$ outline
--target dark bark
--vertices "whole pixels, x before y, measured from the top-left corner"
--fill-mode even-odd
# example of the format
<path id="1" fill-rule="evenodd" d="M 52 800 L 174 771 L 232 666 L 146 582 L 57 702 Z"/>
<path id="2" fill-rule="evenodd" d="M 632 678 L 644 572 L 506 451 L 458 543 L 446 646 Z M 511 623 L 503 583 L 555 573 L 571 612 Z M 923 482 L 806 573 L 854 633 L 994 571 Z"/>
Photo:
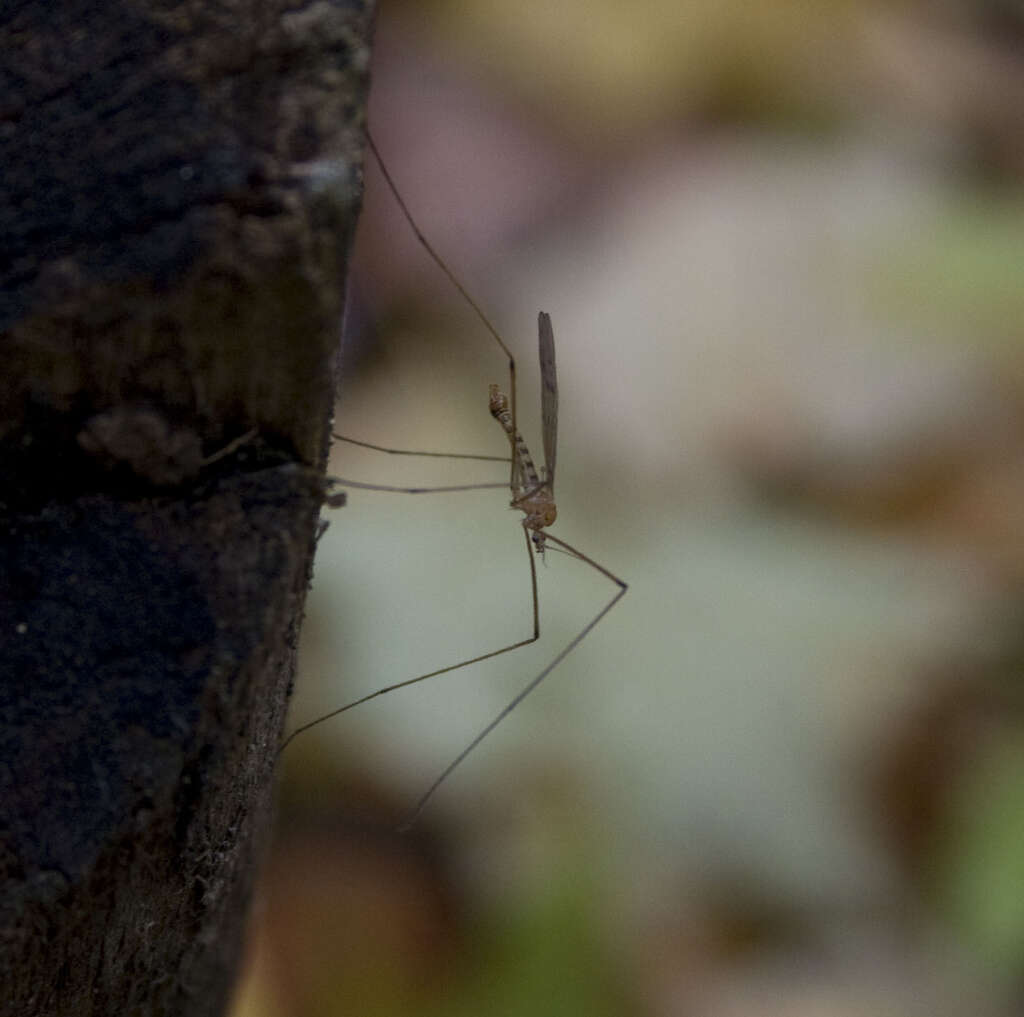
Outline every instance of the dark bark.
<path id="1" fill-rule="evenodd" d="M 237 964 L 253 873 L 269 820 L 271 787 L 321 503 L 345 260 L 358 210 L 370 11 L 366 2 L 119 2 L 34 0 L 0 8 L 0 626 L 0 1015 L 217 1014 L 225 1010 Z"/>

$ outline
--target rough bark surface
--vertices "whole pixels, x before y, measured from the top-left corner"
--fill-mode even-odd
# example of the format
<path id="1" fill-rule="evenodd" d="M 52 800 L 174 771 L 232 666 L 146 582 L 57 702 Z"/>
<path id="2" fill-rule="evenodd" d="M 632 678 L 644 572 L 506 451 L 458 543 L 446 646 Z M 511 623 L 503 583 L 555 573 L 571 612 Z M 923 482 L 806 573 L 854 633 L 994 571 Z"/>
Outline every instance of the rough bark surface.
<path id="1" fill-rule="evenodd" d="M 272 781 L 320 509 L 346 255 L 359 207 L 370 0 L 187 2 L 34 1 L 0 8 L 0 715 L 0 1015 L 220 1014 L 227 1005 L 240 949 L 252 879 L 269 818 Z"/>

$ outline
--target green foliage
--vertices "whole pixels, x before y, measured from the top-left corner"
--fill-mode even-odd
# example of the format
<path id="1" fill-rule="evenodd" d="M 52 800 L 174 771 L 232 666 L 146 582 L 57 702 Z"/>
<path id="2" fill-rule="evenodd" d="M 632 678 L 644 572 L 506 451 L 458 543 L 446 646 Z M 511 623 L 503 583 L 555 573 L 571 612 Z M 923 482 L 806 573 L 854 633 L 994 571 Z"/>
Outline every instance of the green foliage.
<path id="1" fill-rule="evenodd" d="M 939 894 L 951 914 L 953 924 L 981 959 L 1008 977 L 1018 977 L 1024 968 L 1024 734 L 992 747 L 985 758 L 979 761 L 955 796 L 952 828 L 940 866 Z"/>

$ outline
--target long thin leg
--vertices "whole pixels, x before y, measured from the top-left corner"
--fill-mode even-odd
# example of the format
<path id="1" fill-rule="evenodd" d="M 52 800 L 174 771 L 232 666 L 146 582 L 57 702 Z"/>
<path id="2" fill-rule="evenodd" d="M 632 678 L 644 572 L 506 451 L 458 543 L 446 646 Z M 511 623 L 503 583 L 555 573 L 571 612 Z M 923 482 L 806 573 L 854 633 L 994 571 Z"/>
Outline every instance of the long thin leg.
<path id="1" fill-rule="evenodd" d="M 514 430 L 516 426 L 516 367 L 513 355 L 490 320 L 429 242 L 423 233 L 401 195 L 385 164 L 369 131 L 364 125 L 364 132 L 370 149 L 386 183 L 394 198 L 403 216 L 419 242 L 434 262 L 467 303 L 506 356 L 508 362 L 510 411 Z M 509 485 L 514 489 L 516 464 L 513 458 Z"/>
<path id="2" fill-rule="evenodd" d="M 328 487 L 349 487 L 366 490 L 411 494 L 437 493 L 506 488 L 505 483 L 487 482 L 463 485 L 450 485 L 419 487 L 407 487 L 361 482 L 328 475 L 325 479 Z M 384 449 L 361 442 L 353 442 L 380 451 L 387 451 L 409 455 L 424 455 L 445 457 L 449 454 Z M 342 494 L 328 494 L 325 501 L 328 506 L 334 508 L 342 507 L 346 502 L 346 495 Z M 500 457 L 481 457 L 453 454 L 453 458 L 484 458 L 508 461 Z"/>
<path id="3" fill-rule="evenodd" d="M 507 484 L 500 482 L 428 487 L 408 487 L 381 485 L 354 481 L 343 478 L 329 476 L 326 481 L 332 485 L 368 490 L 410 494 L 437 493 L 490 489 L 499 489 L 507 490 Z"/>
<path id="4" fill-rule="evenodd" d="M 338 715 L 381 695 L 497 656 L 537 641 L 540 635 L 538 594 L 536 568 L 528 531 L 524 530 L 530 568 L 533 630 L 532 636 L 498 649 L 377 690 L 299 727 L 289 734 L 278 749 L 278 757 L 298 735 Z M 405 487 L 365 483 L 338 477 L 328 477 L 329 484 L 361 489 L 411 494 L 436 493 L 488 489 L 508 489 L 505 483 L 486 483 L 424 487 Z M 332 432 L 333 438 L 361 447 L 393 455 L 509 462 L 509 457 L 396 449 L 349 438 Z"/>
<path id="5" fill-rule="evenodd" d="M 614 596 L 577 634 L 548 665 L 523 688 L 493 720 L 489 722 L 440 774 L 421 797 L 409 817 L 399 829 L 404 832 L 414 824 L 435 792 L 448 777 L 501 722 L 573 651 L 624 596 L 628 588 L 627 584 L 604 567 L 563 540 L 546 533 L 545 539 L 561 547 L 573 556 L 592 567 L 619 587 Z M 528 548 L 530 544 L 529 531 L 524 524 Z"/>
<path id="6" fill-rule="evenodd" d="M 530 568 L 532 604 L 533 634 L 529 637 L 506 646 L 413 678 L 381 688 L 299 727 L 290 733 L 278 749 L 278 758 L 292 741 L 300 734 L 355 707 L 384 694 L 419 683 L 426 680 L 506 653 L 537 641 L 540 637 L 539 606 L 536 568 L 532 546 L 529 537 L 529 532 L 524 528 L 526 539 L 526 545 Z"/>
<path id="7" fill-rule="evenodd" d="M 367 449 L 393 455 L 486 461 L 493 461 L 507 463 L 511 460 L 508 456 L 454 453 L 398 449 L 386 447 L 351 438 L 332 432 L 332 437 L 336 440 Z M 217 453 L 221 455 L 226 453 Z"/>
<path id="8" fill-rule="evenodd" d="M 419 487 L 408 487 L 374 484 L 349 480 L 338 477 L 327 477 L 328 483 L 338 486 L 397 493 L 414 494 L 505 488 L 507 484 L 490 482 L 472 484 Z M 499 456 L 396 449 L 345 437 L 332 431 L 332 438 L 360 447 L 393 455 L 467 460 L 509 462 L 509 457 Z"/>

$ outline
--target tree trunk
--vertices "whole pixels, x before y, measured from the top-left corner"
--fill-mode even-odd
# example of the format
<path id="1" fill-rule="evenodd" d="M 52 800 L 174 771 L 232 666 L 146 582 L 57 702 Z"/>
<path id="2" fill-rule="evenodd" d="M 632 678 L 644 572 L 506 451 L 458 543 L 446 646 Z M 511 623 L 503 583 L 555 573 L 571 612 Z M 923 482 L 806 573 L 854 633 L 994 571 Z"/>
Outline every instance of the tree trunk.
<path id="1" fill-rule="evenodd" d="M 359 207 L 371 0 L 241 0 L 229 5 L 165 0 L 32 0 L 0 9 L 0 831 L 0 1015 L 220 1015 L 227 1005 L 238 961 L 250 889 L 269 820 L 271 788 L 321 505 L 345 262 Z"/>

